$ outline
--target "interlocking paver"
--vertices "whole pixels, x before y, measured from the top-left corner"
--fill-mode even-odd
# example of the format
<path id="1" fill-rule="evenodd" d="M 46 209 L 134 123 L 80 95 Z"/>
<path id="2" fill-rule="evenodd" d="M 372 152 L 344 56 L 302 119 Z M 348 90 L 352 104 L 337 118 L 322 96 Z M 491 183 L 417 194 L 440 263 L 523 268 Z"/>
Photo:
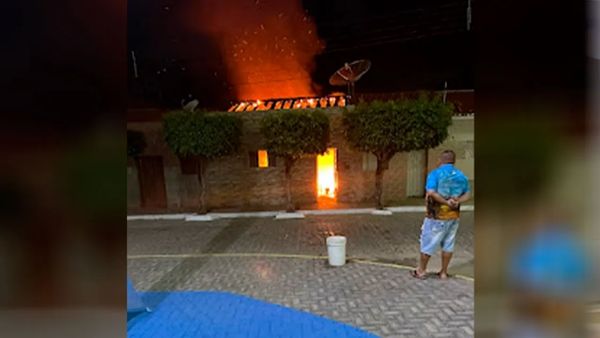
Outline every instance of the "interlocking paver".
<path id="1" fill-rule="evenodd" d="M 437 279 L 418 280 L 410 277 L 407 270 L 352 261 L 340 268 L 328 267 L 325 259 L 308 259 L 261 257 L 209 257 L 180 258 L 169 257 L 128 259 L 128 271 L 137 288 L 144 291 L 208 290 L 233 292 L 269 302 L 307 311 L 362 328 L 383 337 L 403 336 L 408 337 L 473 337 L 473 282 L 455 278 L 444 281 Z M 324 216 L 310 216 L 303 220 L 237 219 L 205 223 L 170 221 L 129 221 L 128 234 L 128 255 L 210 253 L 270 253 L 316 255 L 326 255 L 325 238 L 330 233 L 343 234 L 348 237 L 348 255 L 357 258 L 412 265 L 418 253 L 418 237 L 422 214 L 396 214 L 389 217 L 362 215 Z M 472 213 L 463 213 L 453 267 L 472 265 Z M 436 259 L 432 257 L 431 266 L 435 270 Z M 252 320 L 239 314 L 240 319 Z"/>
<path id="2" fill-rule="evenodd" d="M 211 222 L 160 221 L 128 221 L 128 255 L 153 254 L 225 253 L 270 253 L 326 255 L 325 238 L 330 234 L 343 234 L 348 238 L 347 247 L 347 254 L 352 257 L 371 259 L 414 266 L 417 262 L 418 252 L 418 241 L 423 217 L 423 213 L 400 213 L 390 216 L 348 215 L 309 216 L 300 220 L 277 220 L 264 218 L 222 219 Z M 458 269 L 461 274 L 473 276 L 473 212 L 463 212 L 457 238 L 455 253 L 450 270 Z M 430 270 L 439 269 L 440 262 L 439 253 L 430 259 Z"/>

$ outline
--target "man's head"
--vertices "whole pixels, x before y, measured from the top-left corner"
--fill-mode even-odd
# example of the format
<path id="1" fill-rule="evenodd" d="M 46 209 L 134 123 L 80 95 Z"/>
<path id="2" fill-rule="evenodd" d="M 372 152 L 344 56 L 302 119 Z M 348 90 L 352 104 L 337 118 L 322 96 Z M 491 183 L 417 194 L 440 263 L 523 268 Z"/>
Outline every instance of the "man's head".
<path id="1" fill-rule="evenodd" d="M 455 162 L 456 155 L 455 155 L 454 151 L 450 150 L 445 150 L 440 154 L 439 161 L 440 165 L 445 164 L 454 164 Z"/>

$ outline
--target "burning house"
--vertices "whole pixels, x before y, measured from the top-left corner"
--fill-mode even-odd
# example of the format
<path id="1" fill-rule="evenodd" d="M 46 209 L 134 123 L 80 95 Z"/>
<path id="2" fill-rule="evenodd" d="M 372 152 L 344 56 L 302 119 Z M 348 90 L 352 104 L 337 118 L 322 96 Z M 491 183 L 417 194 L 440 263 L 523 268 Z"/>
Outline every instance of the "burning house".
<path id="1" fill-rule="evenodd" d="M 264 149 L 259 124 L 263 115 L 287 109 L 322 109 L 329 116 L 331 132 L 330 146 L 325 154 L 302 158 L 293 168 L 293 199 L 299 208 L 332 207 L 372 204 L 376 164 L 375 156 L 350 149 L 342 134 L 342 111 L 351 108 L 351 98 L 342 93 L 319 96 L 328 91 L 322 83 L 313 82 L 316 56 L 325 51 L 326 43 L 319 37 L 317 25 L 300 1 L 210 1 L 190 2 L 178 18 L 189 32 L 212 39 L 218 57 L 208 59 L 202 51 L 201 61 L 190 62 L 188 72 L 203 75 L 197 92 L 204 93 L 217 87 L 225 90 L 224 96 L 237 100 L 221 110 L 237 114 L 243 119 L 243 133 L 239 153 L 211 161 L 206 169 L 207 204 L 210 209 L 253 210 L 280 209 L 286 205 L 283 162 Z M 163 141 L 161 110 L 128 111 L 128 129 L 143 132 L 148 146 L 137 163 L 130 160 L 128 167 L 128 210 L 193 211 L 198 206 L 199 186 L 194 164 L 175 156 Z M 398 154 L 392 160 L 384 178 L 384 196 L 388 204 L 422 194 L 426 172 L 434 167 L 438 149 Z M 473 179 L 473 119 L 472 110 L 473 90 L 448 92 L 448 100 L 456 100 L 463 115 L 455 117 L 448 140 L 440 148 L 453 148 L 458 156 L 458 166 Z M 342 86 L 348 80 L 348 92 L 353 93 L 353 84 L 368 68 L 369 63 L 361 62 L 357 65 L 360 73 L 352 72 L 350 77 L 341 70 Z M 385 88 L 386 94 L 363 98 L 367 100 L 397 98 L 388 93 L 401 87 L 392 83 L 393 88 Z M 383 79 L 390 79 L 389 73 L 380 69 Z M 209 61 L 220 64 L 207 71 Z M 349 63 L 344 69 L 349 70 L 355 63 Z"/>

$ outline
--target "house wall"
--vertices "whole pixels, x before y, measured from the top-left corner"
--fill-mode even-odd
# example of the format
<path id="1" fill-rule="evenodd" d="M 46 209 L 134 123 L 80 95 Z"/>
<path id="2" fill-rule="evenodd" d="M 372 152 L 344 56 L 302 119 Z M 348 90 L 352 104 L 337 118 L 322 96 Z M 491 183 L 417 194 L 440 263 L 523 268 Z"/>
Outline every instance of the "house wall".
<path id="1" fill-rule="evenodd" d="M 448 149 L 453 150 L 456 154 L 456 161 L 455 166 L 463 172 L 469 179 L 473 194 L 474 192 L 475 175 L 474 142 L 474 116 L 465 116 L 463 117 L 454 117 L 452 124 L 449 128 L 449 136 L 443 144 L 433 149 L 428 150 L 428 172 L 432 170 L 436 167 L 439 156 L 441 152 Z"/>
<path id="2" fill-rule="evenodd" d="M 237 154 L 212 161 L 207 165 L 206 175 L 208 191 L 207 200 L 210 209 L 227 210 L 263 210 L 284 208 L 286 197 L 285 193 L 283 160 L 278 158 L 276 167 L 262 168 L 253 168 L 249 166 L 248 152 L 260 149 L 263 141 L 259 128 L 260 120 L 267 112 L 247 112 L 238 114 L 244 119 L 241 147 Z M 365 154 L 351 149 L 344 139 L 342 132 L 342 111 L 338 109 L 329 109 L 331 128 L 331 147 L 337 148 L 338 188 L 337 202 L 348 205 L 371 201 L 374 190 L 374 167 L 365 166 Z M 148 146 L 143 154 L 163 156 L 168 206 L 168 211 L 193 211 L 198 204 L 199 186 L 196 175 L 182 175 L 179 160 L 163 142 L 162 123 L 158 122 L 128 122 L 128 129 L 142 131 L 145 135 Z M 317 204 L 316 169 L 316 156 L 307 156 L 297 162 L 292 171 L 292 182 L 293 198 L 298 207 Z M 384 174 L 384 200 L 389 201 L 406 199 L 408 154 L 398 154 L 392 158 L 389 169 Z M 472 140 L 467 134 L 472 132 L 473 123 L 466 123 L 461 120 L 451 127 L 448 145 L 463 150 L 456 152 L 465 158 L 466 149 Z M 136 169 L 131 160 L 128 169 L 128 207 L 130 211 L 140 210 L 140 200 Z M 461 164 L 459 158 L 459 167 L 464 166 L 467 174 L 473 172 L 468 163 Z M 434 157 L 437 148 L 430 152 L 429 157 Z"/>

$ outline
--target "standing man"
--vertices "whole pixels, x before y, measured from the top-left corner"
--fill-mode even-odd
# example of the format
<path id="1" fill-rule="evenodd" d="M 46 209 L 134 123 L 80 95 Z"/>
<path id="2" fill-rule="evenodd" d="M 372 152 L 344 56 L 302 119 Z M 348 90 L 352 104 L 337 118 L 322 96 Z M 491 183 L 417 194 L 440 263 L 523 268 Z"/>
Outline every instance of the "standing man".
<path id="1" fill-rule="evenodd" d="M 438 275 L 442 279 L 448 278 L 448 266 L 452 256 L 457 231 L 459 224 L 460 204 L 470 199 L 470 189 L 468 179 L 463 173 L 454 166 L 456 156 L 452 150 L 445 150 L 440 155 L 438 167 L 428 174 L 426 185 L 426 194 L 427 212 L 421 229 L 420 244 L 420 256 L 419 265 L 416 270 L 411 271 L 411 275 L 416 278 L 422 279 L 426 278 L 426 270 L 429 259 L 438 249 L 442 248 L 442 267 Z"/>

